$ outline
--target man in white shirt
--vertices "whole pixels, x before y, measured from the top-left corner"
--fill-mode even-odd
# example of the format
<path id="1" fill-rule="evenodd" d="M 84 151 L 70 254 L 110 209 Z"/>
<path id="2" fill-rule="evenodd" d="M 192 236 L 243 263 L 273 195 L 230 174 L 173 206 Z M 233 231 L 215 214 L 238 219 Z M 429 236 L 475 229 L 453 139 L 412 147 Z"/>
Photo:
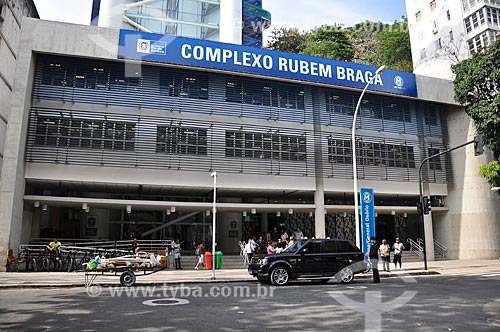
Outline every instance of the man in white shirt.
<path id="1" fill-rule="evenodd" d="M 390 252 L 391 248 L 390 247 L 385 239 L 384 240 L 383 238 L 382 243 L 379 247 L 379 253 L 382 259 L 384 272 L 385 271 L 391 272 L 390 271 Z"/>

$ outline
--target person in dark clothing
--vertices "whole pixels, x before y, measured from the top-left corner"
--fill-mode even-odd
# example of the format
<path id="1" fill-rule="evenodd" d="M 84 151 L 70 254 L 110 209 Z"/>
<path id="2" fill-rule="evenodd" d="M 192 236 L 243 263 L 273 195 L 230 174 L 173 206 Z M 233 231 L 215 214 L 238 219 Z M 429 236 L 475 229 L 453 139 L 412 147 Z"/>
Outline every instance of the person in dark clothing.
<path id="1" fill-rule="evenodd" d="M 272 232 L 271 235 L 271 240 L 276 247 L 277 245 L 279 237 L 280 239 L 280 234 L 277 229 L 278 228 L 274 227 Z"/>
<path id="2" fill-rule="evenodd" d="M 371 239 L 371 244 L 370 251 L 364 255 L 369 256 L 372 265 L 373 277 L 373 282 L 376 283 L 380 283 L 380 278 L 378 268 L 378 258 L 379 246 L 376 242 L 376 238 L 371 236 L 370 241 Z"/>

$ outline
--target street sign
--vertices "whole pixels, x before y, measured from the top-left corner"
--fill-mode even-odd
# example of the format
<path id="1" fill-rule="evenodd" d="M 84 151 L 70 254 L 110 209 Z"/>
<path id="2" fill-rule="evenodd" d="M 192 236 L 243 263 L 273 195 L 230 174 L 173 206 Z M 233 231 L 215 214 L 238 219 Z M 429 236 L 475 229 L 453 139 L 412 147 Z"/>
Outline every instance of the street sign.
<path id="1" fill-rule="evenodd" d="M 362 217 L 361 222 L 362 228 L 361 226 L 362 251 L 365 253 L 369 251 L 371 246 L 370 238 L 375 236 L 375 229 L 374 196 L 374 190 L 372 189 L 361 188 L 360 192 L 361 212 Z"/>

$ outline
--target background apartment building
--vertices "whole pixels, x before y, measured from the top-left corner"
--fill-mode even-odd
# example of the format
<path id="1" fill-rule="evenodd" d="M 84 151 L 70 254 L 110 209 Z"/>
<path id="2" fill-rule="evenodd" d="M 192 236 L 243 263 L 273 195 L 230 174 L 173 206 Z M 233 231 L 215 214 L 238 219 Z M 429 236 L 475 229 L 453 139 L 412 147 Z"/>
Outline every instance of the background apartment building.
<path id="1" fill-rule="evenodd" d="M 497 40 L 500 32 L 500 0 L 407 0 L 406 5 L 409 24 L 414 70 L 416 74 L 446 79 L 452 79 L 451 65 L 467 58 L 473 53 Z"/>

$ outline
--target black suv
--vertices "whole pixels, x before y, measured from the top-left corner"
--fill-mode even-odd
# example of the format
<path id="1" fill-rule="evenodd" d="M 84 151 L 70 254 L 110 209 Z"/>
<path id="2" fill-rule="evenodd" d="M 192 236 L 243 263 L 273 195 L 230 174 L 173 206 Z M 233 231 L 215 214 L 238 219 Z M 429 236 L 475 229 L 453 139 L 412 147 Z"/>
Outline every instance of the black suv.
<path id="1" fill-rule="evenodd" d="M 300 278 L 317 280 L 326 283 L 330 278 L 334 277 L 342 283 L 351 283 L 355 274 L 366 270 L 366 265 L 363 254 L 351 241 L 335 239 L 309 239 L 311 240 L 296 242 L 279 254 L 264 255 L 259 257 L 253 257 L 248 269 L 249 274 L 256 277 L 260 280 L 266 282 L 270 281 L 274 285 L 279 286 L 287 284 L 292 279 L 296 279 Z"/>

